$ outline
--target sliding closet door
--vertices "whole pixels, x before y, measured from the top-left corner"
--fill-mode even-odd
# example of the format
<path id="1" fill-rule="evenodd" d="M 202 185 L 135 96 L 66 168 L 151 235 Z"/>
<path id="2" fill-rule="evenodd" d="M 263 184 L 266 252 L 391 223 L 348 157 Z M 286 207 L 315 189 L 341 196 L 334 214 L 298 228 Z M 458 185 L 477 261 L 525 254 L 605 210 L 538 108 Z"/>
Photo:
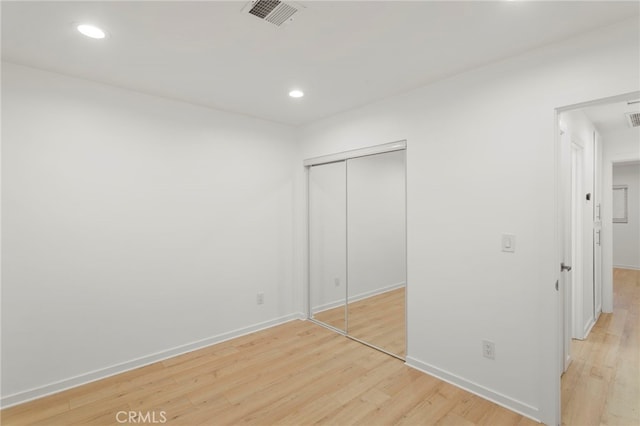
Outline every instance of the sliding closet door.
<path id="1" fill-rule="evenodd" d="M 309 212 L 309 286 L 310 313 L 312 318 L 342 331 L 346 330 L 345 319 L 346 289 L 346 162 L 339 162 L 310 167 L 308 176 Z"/>
<path id="2" fill-rule="evenodd" d="M 405 301 L 405 286 L 406 276 L 405 151 L 396 151 L 347 160 L 348 284 L 348 319 L 347 334 L 357 339 L 403 358 L 406 350 Z"/>

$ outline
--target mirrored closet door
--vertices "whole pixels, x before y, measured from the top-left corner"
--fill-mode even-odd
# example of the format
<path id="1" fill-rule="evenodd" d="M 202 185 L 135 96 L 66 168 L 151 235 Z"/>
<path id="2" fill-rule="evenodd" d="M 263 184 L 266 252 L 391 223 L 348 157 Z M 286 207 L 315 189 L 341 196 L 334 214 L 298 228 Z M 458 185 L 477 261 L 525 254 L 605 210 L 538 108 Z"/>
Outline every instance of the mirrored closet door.
<path id="1" fill-rule="evenodd" d="M 308 172 L 309 232 L 309 282 L 310 316 L 317 321 L 341 331 L 346 332 L 346 161 L 310 167 Z"/>
<path id="2" fill-rule="evenodd" d="M 401 358 L 406 356 L 406 227 L 405 150 L 401 149 L 382 153 L 346 153 L 345 159 L 325 163 L 319 162 L 308 167 L 309 283 L 309 317 L 354 339 Z"/>
<path id="3" fill-rule="evenodd" d="M 383 350 L 401 357 L 405 357 L 405 271 L 406 267 L 405 252 L 405 177 L 404 150 L 388 153 L 372 155 L 348 160 L 347 200 L 348 246 L 348 290 L 347 301 L 348 335 Z"/>

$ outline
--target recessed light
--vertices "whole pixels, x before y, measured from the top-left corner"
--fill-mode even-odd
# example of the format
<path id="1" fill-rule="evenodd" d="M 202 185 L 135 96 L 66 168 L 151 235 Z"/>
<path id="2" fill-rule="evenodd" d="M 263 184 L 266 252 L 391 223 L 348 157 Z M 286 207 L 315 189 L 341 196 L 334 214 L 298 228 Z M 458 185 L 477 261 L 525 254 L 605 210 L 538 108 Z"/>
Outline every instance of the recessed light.
<path id="1" fill-rule="evenodd" d="M 105 38 L 106 34 L 103 30 L 95 26 L 87 24 L 81 24 L 77 26 L 77 30 L 84 35 L 91 38 L 97 39 L 101 39 Z"/>
<path id="2" fill-rule="evenodd" d="M 293 90 L 289 92 L 289 96 L 293 98 L 300 98 L 304 96 L 304 93 L 300 90 Z"/>

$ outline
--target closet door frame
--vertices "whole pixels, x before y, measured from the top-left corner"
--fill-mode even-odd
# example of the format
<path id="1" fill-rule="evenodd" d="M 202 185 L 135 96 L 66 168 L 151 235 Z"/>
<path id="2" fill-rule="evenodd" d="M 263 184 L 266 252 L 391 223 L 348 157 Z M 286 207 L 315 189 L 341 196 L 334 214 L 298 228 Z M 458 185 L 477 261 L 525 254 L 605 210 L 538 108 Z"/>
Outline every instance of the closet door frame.
<path id="1" fill-rule="evenodd" d="M 305 285 L 306 295 L 306 318 L 315 323 L 373 348 L 379 350 L 397 358 L 398 356 L 368 343 L 352 337 L 348 333 L 348 318 L 345 318 L 345 331 L 341 330 L 319 321 L 313 318 L 311 302 L 311 279 L 310 254 L 311 250 L 310 209 L 310 179 L 309 175 L 311 166 L 318 166 L 338 162 L 346 161 L 351 159 L 386 153 L 390 152 L 406 150 L 406 139 L 388 143 L 316 157 L 304 160 L 305 173 L 306 211 L 305 218 L 306 236 L 305 270 L 306 281 Z M 407 320 L 406 322 L 407 310 L 408 288 L 407 267 L 406 263 L 408 258 L 407 251 L 407 223 L 405 217 L 405 295 L 405 336 L 407 336 L 405 342 L 405 356 L 406 356 L 408 345 Z M 345 286 L 345 293 L 348 297 L 348 271 Z M 407 202 L 406 197 L 406 160 L 405 163 L 405 207 Z M 345 260 L 348 268 L 348 259 Z M 348 303 L 346 298 L 344 304 Z"/>
<path id="2" fill-rule="evenodd" d="M 402 140 L 400 141 L 392 142 L 384 144 L 336 153 L 312 158 L 304 160 L 303 163 L 308 173 L 308 168 L 312 166 L 326 164 L 372 155 L 395 151 L 406 150 L 406 140 Z"/>

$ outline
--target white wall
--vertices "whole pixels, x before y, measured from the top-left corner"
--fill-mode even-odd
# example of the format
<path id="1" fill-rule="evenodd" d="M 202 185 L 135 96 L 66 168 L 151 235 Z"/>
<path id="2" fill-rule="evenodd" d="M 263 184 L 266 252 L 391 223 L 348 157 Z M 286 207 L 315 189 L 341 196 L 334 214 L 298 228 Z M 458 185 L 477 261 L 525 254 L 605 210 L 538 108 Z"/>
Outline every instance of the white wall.
<path id="1" fill-rule="evenodd" d="M 302 159 L 399 140 L 407 139 L 408 307 L 408 363 L 548 423 L 558 423 L 559 368 L 558 333 L 558 295 L 554 285 L 559 276 L 556 232 L 555 153 L 554 108 L 638 90 L 640 69 L 637 21 L 633 20 L 470 72 L 304 127 L 299 159 L 299 182 L 301 177 Z M 500 252 L 501 233 L 514 233 L 517 237 L 515 254 Z M 481 343 L 484 338 L 495 342 L 496 360 L 482 358 Z M 297 221 L 296 236 L 302 237 L 303 221 Z M 300 214 L 304 207 L 298 203 L 296 209 Z M 305 239 L 297 238 L 301 249 Z M 295 273 L 302 278 L 302 267 Z"/>
<path id="2" fill-rule="evenodd" d="M 630 165 L 613 165 L 613 185 L 628 185 L 627 193 L 628 223 L 613 223 L 613 266 L 621 268 L 640 269 L 640 165 L 636 164 Z"/>
<path id="3" fill-rule="evenodd" d="M 20 66 L 4 63 L 2 71 L 2 226 L 3 230 L 2 287 L 2 404 L 13 403 L 144 363 L 291 317 L 294 312 L 292 270 L 292 199 L 294 140 L 291 128 L 242 116 L 223 113 Z M 256 292 L 265 292 L 265 305 L 256 305 Z"/>

